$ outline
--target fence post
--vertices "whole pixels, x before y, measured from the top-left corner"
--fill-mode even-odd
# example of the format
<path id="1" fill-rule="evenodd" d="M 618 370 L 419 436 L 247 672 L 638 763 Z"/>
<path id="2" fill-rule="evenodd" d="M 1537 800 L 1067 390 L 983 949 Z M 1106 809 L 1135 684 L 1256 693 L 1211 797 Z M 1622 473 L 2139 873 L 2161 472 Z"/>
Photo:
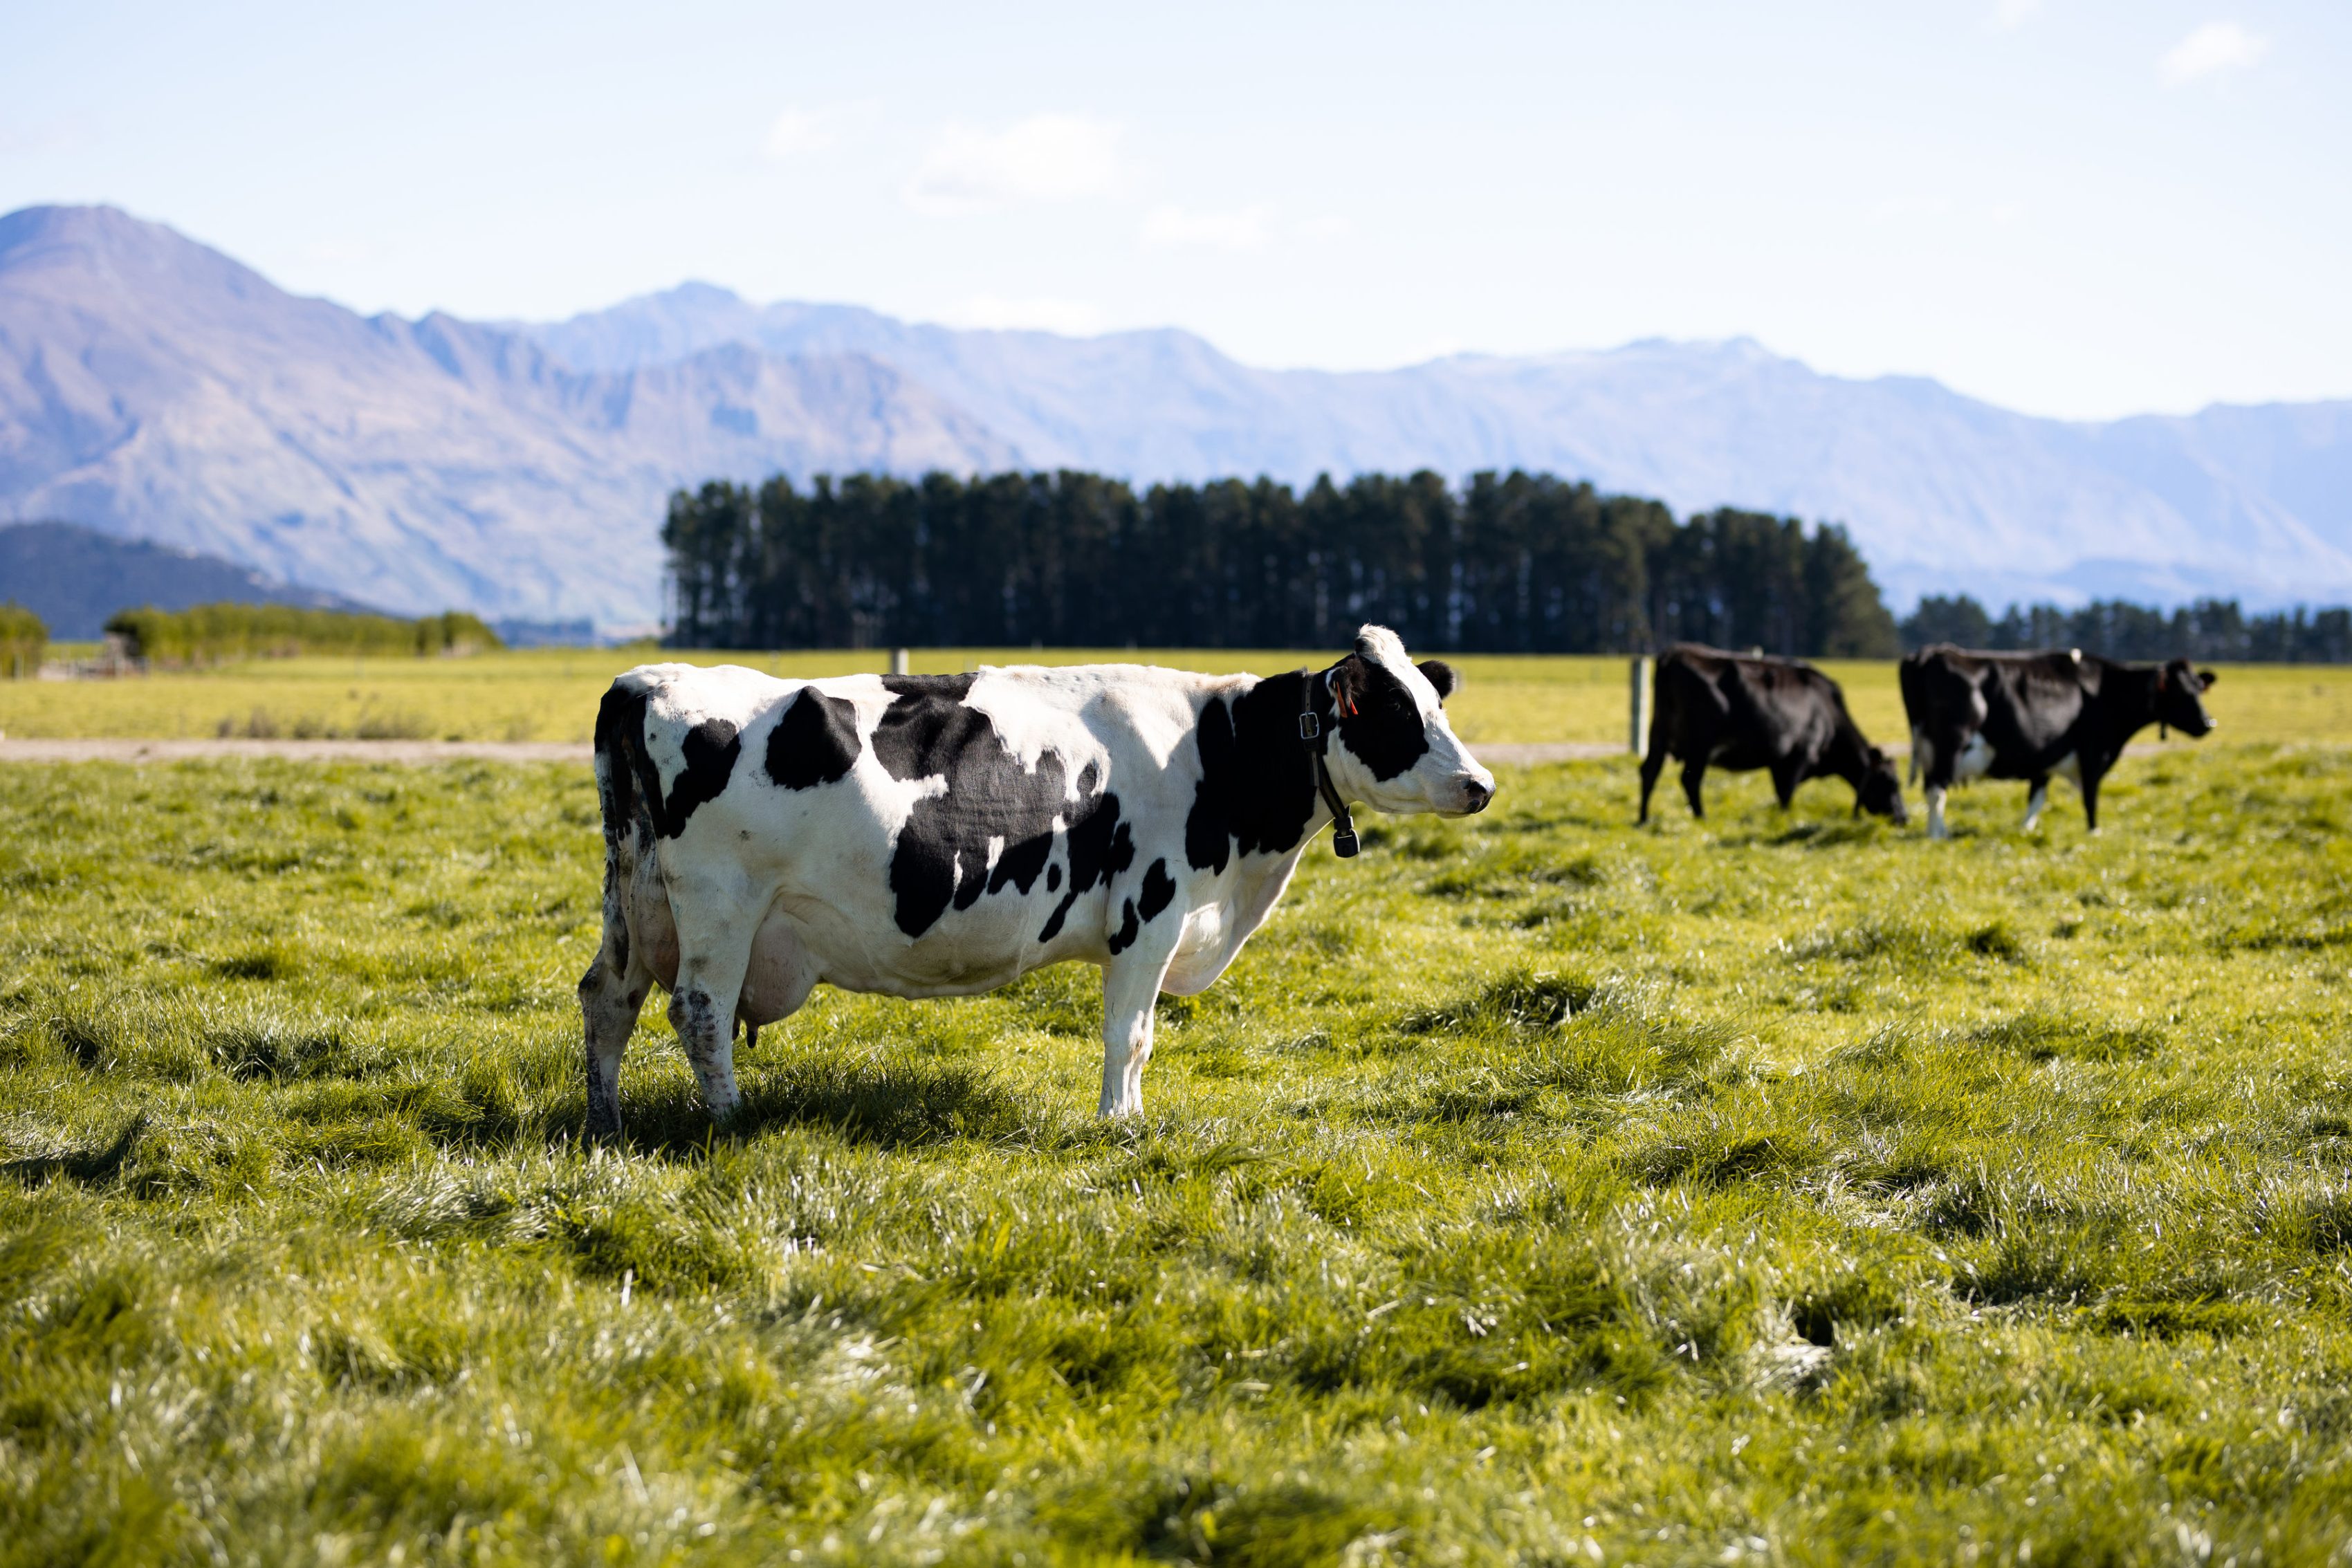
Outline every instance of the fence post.
<path id="1" fill-rule="evenodd" d="M 1644 753 L 1651 716 L 1653 659 L 1646 655 L 1634 655 L 1631 661 L 1629 750 L 1637 758 Z"/>
<path id="2" fill-rule="evenodd" d="M 909 672 L 910 656 L 908 648 L 898 647 L 892 650 L 889 662 L 889 673 L 893 675 L 907 675 Z"/>

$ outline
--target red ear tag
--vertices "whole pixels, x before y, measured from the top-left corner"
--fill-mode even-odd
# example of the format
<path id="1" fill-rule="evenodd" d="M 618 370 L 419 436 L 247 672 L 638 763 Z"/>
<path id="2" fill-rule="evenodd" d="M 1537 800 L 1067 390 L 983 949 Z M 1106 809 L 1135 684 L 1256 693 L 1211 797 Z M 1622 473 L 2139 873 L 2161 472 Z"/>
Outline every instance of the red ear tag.
<path id="1" fill-rule="evenodd" d="M 1357 710 L 1350 695 L 1345 693 L 1339 693 L 1339 699 L 1343 716 L 1349 717 L 1356 716 Z"/>

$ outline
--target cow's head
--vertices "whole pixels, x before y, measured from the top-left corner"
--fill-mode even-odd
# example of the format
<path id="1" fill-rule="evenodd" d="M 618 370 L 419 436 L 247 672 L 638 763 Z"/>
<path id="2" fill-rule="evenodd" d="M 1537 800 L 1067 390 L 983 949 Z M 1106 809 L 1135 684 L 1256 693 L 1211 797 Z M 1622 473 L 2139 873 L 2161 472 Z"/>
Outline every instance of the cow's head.
<path id="1" fill-rule="evenodd" d="M 2217 727 L 2201 702 L 2202 694 L 2219 679 L 2213 671 L 2197 672 L 2187 658 L 2176 658 L 2158 671 L 2155 695 L 2156 716 L 2160 726 L 2179 729 L 2193 738 L 2202 737 Z"/>
<path id="2" fill-rule="evenodd" d="M 1494 795 L 1494 777 L 1474 759 L 1453 733 L 1442 704 L 1459 683 L 1450 666 L 1434 660 L 1415 666 L 1394 632 L 1369 624 L 1360 630 L 1353 653 L 1317 677 L 1328 685 L 1336 720 L 1327 758 L 1335 784 L 1346 797 L 1384 812 L 1464 815 L 1482 810 Z"/>
<path id="3" fill-rule="evenodd" d="M 1856 785 L 1855 812 L 1866 811 L 1891 819 L 1896 825 L 1907 825 L 1907 810 L 1904 800 L 1901 778 L 1893 761 L 1882 748 L 1871 745 L 1864 755 L 1864 770 Z"/>

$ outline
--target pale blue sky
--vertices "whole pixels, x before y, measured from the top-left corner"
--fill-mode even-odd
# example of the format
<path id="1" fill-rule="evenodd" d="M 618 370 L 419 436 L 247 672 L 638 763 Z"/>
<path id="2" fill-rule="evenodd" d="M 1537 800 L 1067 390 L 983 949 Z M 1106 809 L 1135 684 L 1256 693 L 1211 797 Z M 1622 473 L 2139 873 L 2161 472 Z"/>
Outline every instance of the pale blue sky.
<path id="1" fill-rule="evenodd" d="M 1254 364 L 1380 367 L 1462 349 L 1511 353 L 1743 333 L 1837 373 L 1917 372 L 2028 411 L 2086 416 L 2352 392 L 2352 4 L 1942 0 L 1849 5 L 1012 6 L 664 5 L 161 5 L 0 0 L 0 204 L 110 201 L 231 252 L 289 287 L 367 309 L 551 318 L 698 277 L 757 298 L 854 301 L 914 319 L 1080 329 L 1181 324 Z"/>

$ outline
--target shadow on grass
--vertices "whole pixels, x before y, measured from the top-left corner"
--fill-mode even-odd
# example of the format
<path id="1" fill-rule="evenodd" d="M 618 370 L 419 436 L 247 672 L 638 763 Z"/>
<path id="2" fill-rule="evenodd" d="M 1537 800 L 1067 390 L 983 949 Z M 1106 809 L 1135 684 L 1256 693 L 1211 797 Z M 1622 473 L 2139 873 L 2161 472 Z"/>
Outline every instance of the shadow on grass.
<path id="1" fill-rule="evenodd" d="M 142 1114 L 134 1116 L 111 1141 L 101 1146 L 54 1155 L 26 1157 L 0 1164 L 0 1171 L 29 1186 L 42 1185 L 59 1176 L 87 1186 L 109 1183 L 119 1175 L 146 1127 L 146 1117 Z"/>
<path id="2" fill-rule="evenodd" d="M 885 1063 L 806 1063 L 761 1074 L 745 1085 L 740 1107 L 723 1127 L 712 1123 L 698 1095 L 688 1090 L 668 1092 L 650 1101 L 623 1102 L 625 1143 L 635 1152 L 677 1156 L 702 1151 L 715 1139 L 751 1139 L 772 1128 L 819 1128 L 852 1144 L 885 1148 L 923 1146 L 964 1139 L 996 1140 L 1024 1135 L 1031 1123 L 1019 1102 L 984 1073 L 959 1064 L 902 1061 Z"/>

